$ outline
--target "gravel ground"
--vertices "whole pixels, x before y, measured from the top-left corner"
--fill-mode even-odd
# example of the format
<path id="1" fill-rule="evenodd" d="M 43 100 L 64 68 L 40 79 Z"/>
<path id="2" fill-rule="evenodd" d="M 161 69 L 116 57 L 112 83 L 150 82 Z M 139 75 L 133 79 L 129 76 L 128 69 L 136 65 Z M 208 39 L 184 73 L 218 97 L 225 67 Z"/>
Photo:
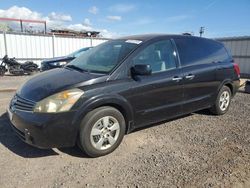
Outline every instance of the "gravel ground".
<path id="1" fill-rule="evenodd" d="M 34 148 L 24 143 L 18 139 L 10 128 L 5 111 L 10 98 L 14 93 L 0 93 L 0 183 L 0 187 L 105 187 L 250 187 L 250 94 L 238 93 L 232 102 L 231 107 L 227 114 L 220 116 L 212 116 L 206 111 L 194 113 L 187 116 L 170 121 L 161 123 L 126 135 L 120 147 L 111 154 L 103 157 L 92 159 L 83 155 L 79 149 L 73 148 L 42 150 Z"/>

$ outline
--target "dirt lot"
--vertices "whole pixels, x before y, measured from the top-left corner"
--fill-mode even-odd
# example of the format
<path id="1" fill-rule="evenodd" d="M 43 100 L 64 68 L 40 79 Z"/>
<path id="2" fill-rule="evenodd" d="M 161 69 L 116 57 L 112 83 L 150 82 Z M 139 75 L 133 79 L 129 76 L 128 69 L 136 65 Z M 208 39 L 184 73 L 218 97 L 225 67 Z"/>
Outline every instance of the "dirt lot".
<path id="1" fill-rule="evenodd" d="M 242 93 L 238 93 L 236 97 L 234 98 L 229 112 L 223 116 L 212 116 L 206 111 L 195 113 L 178 119 L 163 123 L 126 135 L 120 147 L 110 155 L 94 159 L 88 158 L 81 153 L 79 149 L 75 148 L 42 150 L 31 147 L 19 140 L 12 131 L 9 125 L 5 111 L 8 103 L 13 93 L 9 92 L 0 92 L 0 187 L 103 187 L 250 187 L 250 95 Z M 15 84 L 19 85 L 20 80 Z"/>
<path id="2" fill-rule="evenodd" d="M 0 77 L 0 92 L 3 91 L 10 91 L 20 87 L 20 85 L 30 78 L 32 76 L 16 76 L 6 75 L 8 76 Z"/>

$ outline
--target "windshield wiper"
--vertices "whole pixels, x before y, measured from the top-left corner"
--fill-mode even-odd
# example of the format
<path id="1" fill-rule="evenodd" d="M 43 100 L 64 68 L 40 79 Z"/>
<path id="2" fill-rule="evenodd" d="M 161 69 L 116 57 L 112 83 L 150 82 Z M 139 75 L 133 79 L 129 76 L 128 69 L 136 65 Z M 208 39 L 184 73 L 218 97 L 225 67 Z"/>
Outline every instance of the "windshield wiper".
<path id="1" fill-rule="evenodd" d="M 95 70 L 83 69 L 75 65 L 71 64 L 64 67 L 67 68 L 68 68 L 76 70 L 80 72 L 94 73 L 99 74 L 108 74 L 106 73 L 108 72 Z"/>
<path id="2" fill-rule="evenodd" d="M 81 68 L 72 64 L 70 65 L 65 66 L 67 69 L 67 67 L 81 72 L 88 72 L 88 71 Z"/>

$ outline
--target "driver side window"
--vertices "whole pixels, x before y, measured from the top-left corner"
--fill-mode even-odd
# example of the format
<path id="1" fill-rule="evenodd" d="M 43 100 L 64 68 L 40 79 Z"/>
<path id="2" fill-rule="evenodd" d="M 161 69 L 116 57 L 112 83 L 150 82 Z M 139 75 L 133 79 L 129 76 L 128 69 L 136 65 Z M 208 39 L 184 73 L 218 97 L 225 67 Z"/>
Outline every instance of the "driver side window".
<path id="1" fill-rule="evenodd" d="M 141 51 L 133 58 L 132 63 L 133 61 L 133 67 L 134 65 L 143 64 L 147 64 L 151 66 L 152 72 L 153 73 L 161 72 L 176 68 L 175 56 L 174 55 L 174 50 L 172 46 L 172 44 L 170 40 L 162 40 L 164 41 L 159 41 L 152 44 L 147 47 Z"/>

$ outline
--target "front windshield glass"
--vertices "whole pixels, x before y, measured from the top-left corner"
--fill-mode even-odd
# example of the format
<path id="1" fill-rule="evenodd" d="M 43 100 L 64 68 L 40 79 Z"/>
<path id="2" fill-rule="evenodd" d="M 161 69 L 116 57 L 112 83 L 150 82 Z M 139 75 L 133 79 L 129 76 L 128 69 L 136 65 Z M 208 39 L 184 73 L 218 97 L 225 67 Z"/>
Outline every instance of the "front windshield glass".
<path id="1" fill-rule="evenodd" d="M 72 53 L 67 56 L 71 57 L 79 57 L 81 54 L 90 49 L 91 48 L 86 47 L 88 48 L 83 48 Z"/>
<path id="2" fill-rule="evenodd" d="M 83 71 L 93 72 L 98 73 L 102 73 L 106 74 L 108 73 L 122 60 L 134 49 L 135 49 L 138 44 L 138 43 L 131 42 L 127 40 L 113 40 L 106 42 L 89 50 L 82 54 L 67 65 L 69 67 L 74 67 Z"/>

